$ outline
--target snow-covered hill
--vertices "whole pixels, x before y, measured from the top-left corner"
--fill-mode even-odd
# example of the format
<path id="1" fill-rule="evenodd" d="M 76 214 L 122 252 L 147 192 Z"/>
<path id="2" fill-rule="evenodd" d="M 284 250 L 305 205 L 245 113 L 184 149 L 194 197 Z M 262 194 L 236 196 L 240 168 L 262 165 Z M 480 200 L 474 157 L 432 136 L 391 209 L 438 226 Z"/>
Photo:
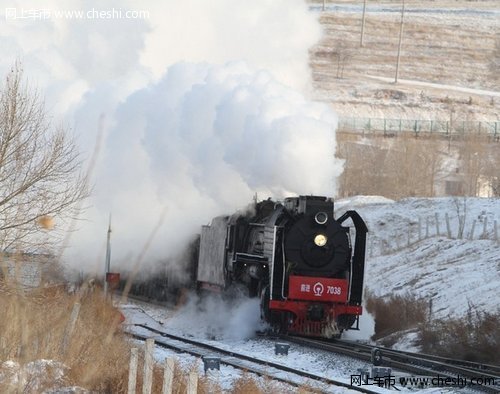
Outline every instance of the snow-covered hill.
<path id="1" fill-rule="evenodd" d="M 493 312 L 498 311 L 500 298 L 500 245 L 499 241 L 500 213 L 500 199 L 468 198 L 409 198 L 396 202 L 380 197 L 371 196 L 365 197 L 361 196 L 337 201 L 337 216 L 345 209 L 356 209 L 366 221 L 369 229 L 366 270 L 366 289 L 376 295 L 383 295 L 412 293 L 417 297 L 432 301 L 434 319 L 449 316 L 463 316 L 471 304 L 481 310 Z M 460 222 L 464 223 L 461 239 L 457 239 L 459 235 Z M 449 226 L 447 226 L 446 215 L 448 215 Z"/>

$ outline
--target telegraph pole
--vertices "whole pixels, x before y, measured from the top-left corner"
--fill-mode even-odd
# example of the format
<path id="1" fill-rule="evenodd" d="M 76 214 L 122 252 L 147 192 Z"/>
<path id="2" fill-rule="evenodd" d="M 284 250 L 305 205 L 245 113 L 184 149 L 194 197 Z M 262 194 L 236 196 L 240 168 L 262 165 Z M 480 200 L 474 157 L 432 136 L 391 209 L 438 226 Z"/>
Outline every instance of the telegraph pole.
<path id="1" fill-rule="evenodd" d="M 363 47 L 364 29 L 365 25 L 365 20 L 366 4 L 366 0 L 364 0 L 363 7 L 362 19 L 361 32 L 360 47 Z"/>
<path id="2" fill-rule="evenodd" d="M 111 214 L 109 218 L 109 226 L 108 224 L 107 238 L 106 256 L 105 265 L 105 272 L 104 289 L 105 297 L 109 296 L 108 295 L 108 279 L 107 275 L 110 271 L 110 265 L 111 247 L 110 243 L 111 231 Z"/>
<path id="3" fill-rule="evenodd" d="M 398 48 L 397 63 L 396 68 L 395 81 L 393 82 L 397 83 L 398 81 L 399 69 L 400 63 L 400 59 L 402 44 L 404 25 L 404 20 L 405 4 L 405 0 L 403 0 L 402 3 L 401 21 L 400 26 L 399 43 Z"/>

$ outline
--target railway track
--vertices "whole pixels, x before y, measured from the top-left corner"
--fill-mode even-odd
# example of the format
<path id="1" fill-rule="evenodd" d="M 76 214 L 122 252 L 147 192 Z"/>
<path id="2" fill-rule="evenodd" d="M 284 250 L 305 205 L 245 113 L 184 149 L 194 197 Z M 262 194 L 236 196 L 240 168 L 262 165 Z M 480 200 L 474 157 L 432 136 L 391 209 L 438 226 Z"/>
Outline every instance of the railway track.
<path id="1" fill-rule="evenodd" d="M 452 359 L 430 355 L 394 350 L 375 346 L 340 340 L 333 342 L 327 342 L 315 339 L 289 336 L 282 336 L 281 338 L 289 342 L 295 343 L 300 345 L 337 353 L 367 361 L 371 361 L 375 356 L 379 365 L 394 368 L 420 376 L 443 377 L 455 377 L 459 376 L 471 378 L 475 381 L 481 381 L 495 382 L 495 385 L 491 385 L 475 386 L 474 389 L 492 393 L 500 393 L 500 367 L 497 366 Z"/>
<path id="2" fill-rule="evenodd" d="M 297 387 L 304 386 L 304 378 L 310 379 L 313 383 L 313 387 L 317 388 L 323 393 L 338 393 L 338 387 L 341 387 L 363 393 L 374 393 L 378 392 L 362 386 L 354 386 L 347 382 L 331 379 L 325 377 L 277 363 L 259 359 L 251 356 L 220 348 L 219 347 L 176 335 L 141 324 L 131 324 L 125 331 L 135 339 L 144 340 L 149 338 L 153 338 L 157 346 L 170 349 L 178 352 L 187 353 L 197 357 L 209 356 L 221 358 L 219 363 L 243 370 Z"/>
<path id="3" fill-rule="evenodd" d="M 390 367 L 399 371 L 408 372 L 414 376 L 431 377 L 439 376 L 444 377 L 448 376 L 453 377 L 457 376 L 494 379 L 495 385 L 473 387 L 481 392 L 500 393 L 500 366 L 490 365 L 452 359 L 430 355 L 406 352 L 354 342 L 339 340 L 332 342 L 326 342 L 322 340 L 290 336 L 281 336 L 280 339 L 292 343 L 329 352 L 333 352 L 368 362 L 372 362 L 372 353 L 376 349 L 379 353 L 381 366 Z M 347 388 L 361 392 L 373 393 L 368 386 L 354 386 L 349 383 L 326 378 L 311 373 L 241 354 L 219 348 L 215 346 L 162 331 L 143 324 L 131 324 L 135 329 L 128 332 L 137 339 L 142 340 L 152 337 L 160 347 L 169 348 L 175 351 L 188 353 L 198 357 L 212 355 L 220 358 L 221 363 L 241 369 L 295 386 L 303 384 L 297 377 L 308 378 L 326 387 L 321 392 L 336 392 L 327 388 L 328 385 Z M 294 374 L 296 378 L 283 377 L 283 374 Z"/>
<path id="4" fill-rule="evenodd" d="M 415 357 L 426 360 L 426 361 L 440 365 L 444 364 L 448 367 L 456 367 L 480 374 L 487 374 L 493 377 L 500 378 L 500 366 L 455 359 L 426 354 L 419 354 L 386 348 L 382 348 L 375 346 L 364 344 L 360 344 L 349 341 L 336 341 L 340 345 L 344 345 L 348 347 L 353 347 L 360 349 L 364 349 L 370 352 L 374 349 L 377 348 L 392 358 L 397 358 L 411 360 Z"/>

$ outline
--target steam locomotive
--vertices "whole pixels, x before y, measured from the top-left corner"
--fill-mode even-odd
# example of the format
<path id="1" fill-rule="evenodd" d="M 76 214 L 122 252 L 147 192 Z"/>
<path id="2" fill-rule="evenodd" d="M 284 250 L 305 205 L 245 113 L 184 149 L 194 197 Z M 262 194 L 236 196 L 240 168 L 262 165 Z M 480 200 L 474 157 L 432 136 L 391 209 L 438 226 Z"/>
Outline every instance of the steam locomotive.
<path id="1" fill-rule="evenodd" d="M 357 211 L 348 211 L 338 219 L 334 219 L 334 203 L 332 199 L 318 196 L 300 196 L 286 199 L 281 203 L 267 200 L 255 204 L 248 211 L 214 218 L 209 226 L 202 226 L 195 275 L 198 289 L 203 289 L 222 292 L 234 285 L 244 286 L 250 297 L 260 297 L 261 315 L 274 331 L 301 335 L 323 337 L 339 337 L 343 330 L 359 328 L 359 317 L 362 313 L 362 297 L 367 227 Z M 350 228 L 342 225 L 347 219 L 351 219 L 355 235 L 353 248 Z"/>

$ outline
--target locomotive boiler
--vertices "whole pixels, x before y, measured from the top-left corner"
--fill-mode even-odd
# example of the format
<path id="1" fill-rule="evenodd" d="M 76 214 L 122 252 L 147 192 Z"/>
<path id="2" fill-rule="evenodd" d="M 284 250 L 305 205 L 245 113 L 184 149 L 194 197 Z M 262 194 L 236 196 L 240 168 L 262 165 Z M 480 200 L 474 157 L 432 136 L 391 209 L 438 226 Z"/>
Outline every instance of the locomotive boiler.
<path id="1" fill-rule="evenodd" d="M 334 203 L 332 199 L 318 196 L 301 196 L 286 199 L 282 202 L 267 200 L 255 204 L 245 212 L 214 218 L 209 226 L 202 226 L 196 272 L 197 288 L 224 291 L 237 284 L 243 285 L 250 297 L 260 297 L 261 315 L 275 331 L 309 336 L 338 337 L 345 330 L 359 328 L 359 317 L 362 313 L 362 297 L 367 227 L 356 211 L 348 211 L 339 218 L 334 218 Z M 349 218 L 352 223 L 352 230 L 344 224 Z"/>

